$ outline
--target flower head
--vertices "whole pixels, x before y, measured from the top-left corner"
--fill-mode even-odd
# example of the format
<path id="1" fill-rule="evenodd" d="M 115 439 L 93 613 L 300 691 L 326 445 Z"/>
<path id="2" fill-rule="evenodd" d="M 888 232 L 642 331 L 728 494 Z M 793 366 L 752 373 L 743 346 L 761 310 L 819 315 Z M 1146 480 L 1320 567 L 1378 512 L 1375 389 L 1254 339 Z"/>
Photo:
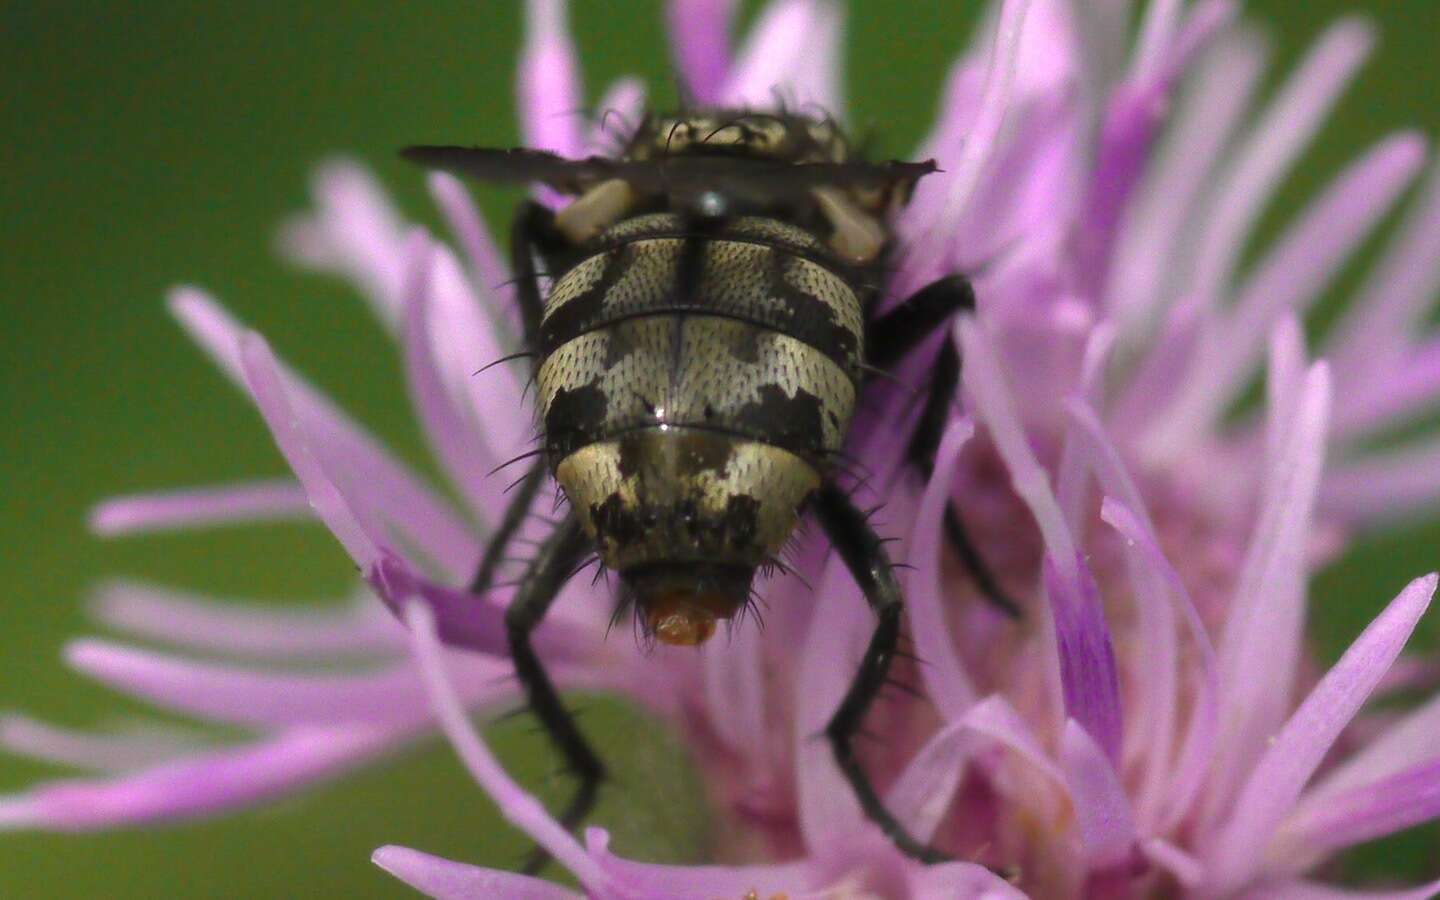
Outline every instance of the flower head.
<path id="1" fill-rule="evenodd" d="M 919 664 L 902 666 L 921 691 L 889 698 L 870 717 L 888 741 L 861 754 L 890 811 L 912 835 L 946 849 L 956 861 L 926 867 L 901 853 L 864 814 L 820 734 L 844 695 L 875 623 L 857 586 L 816 535 L 799 541 L 787 569 L 759 585 L 767 623 L 693 652 L 604 640 L 611 606 L 605 587 L 573 579 L 536 635 L 539 651 L 562 687 L 618 692 L 675 725 L 705 773 L 725 865 L 659 866 L 615 857 L 598 827 L 578 841 L 498 765 L 465 716 L 516 700 L 502 618 L 514 589 L 465 590 L 504 505 L 506 480 L 489 473 L 528 446 L 524 372 L 503 364 L 516 318 L 504 264 L 463 187 L 443 174 L 428 182 L 461 254 L 402 220 L 362 169 L 339 162 L 320 171 L 316 209 L 287 226 L 283 244 L 297 261 L 352 279 L 401 345 L 414 408 L 464 508 L 441 498 L 198 289 L 176 289 L 170 305 L 187 330 L 256 404 L 296 479 L 110 501 L 95 514 L 104 532 L 315 514 L 363 572 L 365 591 L 340 612 L 304 617 L 207 603 L 135 584 L 104 591 L 101 618 L 139 636 L 247 662 L 199 662 L 103 641 L 72 645 L 68 662 L 102 681 L 171 710 L 250 729 L 249 741 L 207 748 L 127 735 L 80 735 L 13 718 L 0 733 L 8 747 L 100 773 L 41 786 L 0 803 L 0 823 L 77 831 L 224 811 L 360 766 L 439 725 L 506 818 L 566 866 L 589 897 L 1332 896 L 1310 877 L 1336 851 L 1440 815 L 1437 700 L 1388 720 L 1365 711 L 1374 695 L 1421 683 L 1396 661 L 1437 586 L 1434 574 L 1410 581 L 1328 672 L 1316 677 L 1303 645 L 1307 577 L 1357 530 L 1440 495 L 1434 441 L 1364 453 L 1367 438 L 1440 399 L 1434 349 L 1418 323 L 1440 284 L 1440 179 L 1432 178 L 1316 361 L 1298 323 L 1323 286 L 1419 174 L 1427 149 L 1412 133 L 1386 138 L 1345 169 L 1250 265 L 1240 259 L 1260 212 L 1368 51 L 1371 31 L 1358 19 L 1331 27 L 1263 108 L 1252 109 L 1265 49 L 1225 0 L 1151 0 L 1132 44 L 1099 4 L 1001 0 L 949 77 L 936 126 L 915 154 L 940 161 L 894 224 L 901 241 L 886 304 L 951 271 L 973 274 L 980 307 L 899 367 L 899 382 L 922 379 L 942 341 L 954 341 L 964 362 L 963 402 L 946 424 L 928 481 L 907 467 L 903 448 L 920 410 L 903 384 L 871 385 L 849 447 L 904 562 L 908 629 Z M 730 1 L 676 0 L 668 9 L 677 60 L 689 94 L 704 104 L 765 107 L 777 96 L 844 114 L 839 85 L 842 12 L 826 0 L 776 0 L 732 53 Z M 578 157 L 604 145 L 603 121 L 585 126 L 570 115 L 582 93 L 562 3 L 532 0 L 519 81 L 523 131 L 531 145 Z M 386 846 L 374 861 L 435 897 L 573 897 L 548 883 Z M 986 605 L 948 550 L 943 519 L 953 503 L 1025 617 L 1016 623 Z M 269 662 L 367 658 L 361 673 L 294 673 Z M 637 122 L 644 91 L 624 80 L 602 104 Z M 1263 367 L 1264 403 L 1235 412 L 1241 393 Z M 539 505 L 520 536 L 540 541 L 550 528 Z"/>

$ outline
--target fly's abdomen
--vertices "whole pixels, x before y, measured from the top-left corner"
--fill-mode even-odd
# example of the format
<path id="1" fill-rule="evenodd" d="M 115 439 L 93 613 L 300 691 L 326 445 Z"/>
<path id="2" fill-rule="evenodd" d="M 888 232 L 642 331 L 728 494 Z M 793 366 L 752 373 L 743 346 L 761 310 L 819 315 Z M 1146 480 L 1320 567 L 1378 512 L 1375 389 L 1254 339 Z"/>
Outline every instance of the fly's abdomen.
<path id="1" fill-rule="evenodd" d="M 629 220 L 606 234 L 597 253 L 562 276 L 553 287 L 541 328 L 542 360 L 538 376 L 546 442 L 557 479 L 599 546 L 605 564 L 622 571 L 653 564 L 689 561 L 751 567 L 778 551 L 795 526 L 798 511 L 843 443 L 854 406 L 862 348 L 863 318 L 859 300 L 851 286 L 827 264 L 819 244 L 803 230 L 765 219 L 739 219 L 705 234 L 688 234 L 677 217 L 658 215 Z"/>

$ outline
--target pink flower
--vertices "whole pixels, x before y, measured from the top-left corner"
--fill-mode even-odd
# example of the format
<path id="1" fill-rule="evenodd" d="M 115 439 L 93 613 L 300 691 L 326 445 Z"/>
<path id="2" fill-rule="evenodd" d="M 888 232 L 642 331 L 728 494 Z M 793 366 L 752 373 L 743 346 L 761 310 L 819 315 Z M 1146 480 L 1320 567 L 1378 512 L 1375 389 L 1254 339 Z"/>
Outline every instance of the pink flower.
<path id="1" fill-rule="evenodd" d="M 464 508 L 442 499 L 198 289 L 176 289 L 170 305 L 186 329 L 256 404 L 297 478 L 109 501 L 94 516 L 103 533 L 314 514 L 333 532 L 362 572 L 367 589 L 331 614 L 301 616 L 217 603 L 128 583 L 103 589 L 97 613 L 109 626 L 215 659 L 207 662 L 93 639 L 71 645 L 66 661 L 90 676 L 168 710 L 250 729 L 250 740 L 212 747 L 157 734 L 83 735 L 12 717 L 0 731 L 9 748 L 94 772 L 0 801 L 0 821 L 11 827 L 81 830 L 224 812 L 357 768 L 440 725 L 506 818 L 549 851 L 592 897 L 1213 897 L 1345 897 L 1313 879 L 1317 865 L 1340 850 L 1440 816 L 1440 699 L 1388 717 L 1367 710 L 1376 694 L 1425 685 L 1429 668 L 1400 654 L 1437 585 L 1434 574 L 1409 582 L 1330 671 L 1316 678 L 1303 642 L 1307 577 L 1361 528 L 1432 505 L 1440 491 L 1440 444 L 1428 437 L 1397 449 L 1366 451 L 1367 438 L 1440 402 L 1440 351 L 1420 324 L 1440 283 L 1440 177 L 1431 179 L 1316 360 L 1303 342 L 1299 318 L 1425 165 L 1425 143 L 1409 132 L 1385 139 L 1349 166 L 1248 266 L 1239 258 L 1261 211 L 1369 50 L 1372 34 L 1358 19 L 1335 24 L 1258 111 L 1253 96 L 1265 62 L 1263 45 L 1224 0 L 1151 0 L 1132 46 L 1107 4 L 1002 0 L 951 74 L 935 129 L 913 156 L 940 161 L 896 223 L 902 242 L 892 298 L 950 271 L 974 272 L 980 311 L 953 331 L 965 362 L 963 408 L 946 427 L 934 476 L 924 485 L 901 463 L 916 406 L 897 385 L 872 386 L 851 443 L 906 571 L 908 625 L 924 697 L 892 696 L 870 718 L 890 739 L 864 754 L 890 809 L 913 835 L 948 849 L 957 861 L 925 867 L 898 852 L 864 817 L 819 734 L 840 700 L 874 622 L 856 586 L 819 539 L 799 543 L 790 573 L 761 584 L 767 622 L 694 652 L 603 639 L 612 605 L 605 589 L 576 578 L 538 633 L 539 649 L 563 687 L 619 692 L 674 724 L 701 765 L 729 866 L 661 866 L 617 859 L 596 827 L 579 843 L 497 765 L 465 716 L 516 700 L 501 620 L 511 589 L 476 598 L 463 590 L 505 499 L 497 465 L 527 449 L 531 426 L 519 369 L 480 366 L 507 354 L 516 317 L 499 254 L 463 187 L 443 174 L 428 182 L 461 254 L 404 222 L 363 170 L 334 162 L 316 179 L 317 208 L 286 228 L 283 245 L 297 261 L 350 278 L 401 343 L 414 406 Z M 841 11 L 826 0 L 775 0 L 733 54 L 729 0 L 675 0 L 668 11 L 677 62 L 690 92 L 703 103 L 769 105 L 774 93 L 840 112 Z M 570 116 L 582 94 L 562 3 L 532 0 L 519 81 L 523 131 L 530 144 L 577 156 L 605 145 L 601 125 Z M 438 897 L 574 897 L 551 883 L 386 846 L 375 862 Z M 946 552 L 940 517 L 952 500 L 1026 617 L 1016 624 L 986 605 Z M 624 80 L 600 104 L 635 122 L 644 91 Z M 1239 394 L 1263 367 L 1266 392 L 1260 409 L 1232 417 Z M 271 664 L 367 660 L 344 675 Z M 903 367 L 902 379 L 925 371 L 934 343 Z M 1430 897 L 1440 883 L 1386 896 Z M 538 516 L 523 536 L 547 533 Z"/>

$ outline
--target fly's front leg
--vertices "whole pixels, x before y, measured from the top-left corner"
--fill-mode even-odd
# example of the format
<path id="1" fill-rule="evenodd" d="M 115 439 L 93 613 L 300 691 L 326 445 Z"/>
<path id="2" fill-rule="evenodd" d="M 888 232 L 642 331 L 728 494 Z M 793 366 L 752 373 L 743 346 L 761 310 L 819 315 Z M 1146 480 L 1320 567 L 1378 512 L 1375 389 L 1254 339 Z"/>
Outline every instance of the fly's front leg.
<path id="1" fill-rule="evenodd" d="M 573 716 L 563 703 L 532 645 L 532 634 L 542 621 L 559 592 L 588 548 L 588 544 L 577 517 L 572 513 L 545 542 L 532 562 L 505 616 L 508 640 L 517 675 L 526 693 L 528 704 L 546 733 L 565 759 L 568 767 L 581 781 L 577 791 L 558 819 L 571 830 L 587 816 L 594 804 L 599 787 L 606 776 L 606 768 L 580 731 Z M 524 869 L 531 874 L 543 867 L 549 856 L 538 849 Z"/>
<path id="2" fill-rule="evenodd" d="M 866 816 L 876 823 L 902 852 L 928 864 L 946 860 L 943 854 L 913 837 L 887 809 L 855 754 L 854 739 L 885 683 L 899 642 L 903 597 L 882 542 L 869 525 L 864 514 L 841 489 L 829 481 L 822 486 L 814 502 L 815 511 L 824 530 L 859 585 L 878 620 L 859 670 L 825 730 L 839 768 L 854 792 Z"/>

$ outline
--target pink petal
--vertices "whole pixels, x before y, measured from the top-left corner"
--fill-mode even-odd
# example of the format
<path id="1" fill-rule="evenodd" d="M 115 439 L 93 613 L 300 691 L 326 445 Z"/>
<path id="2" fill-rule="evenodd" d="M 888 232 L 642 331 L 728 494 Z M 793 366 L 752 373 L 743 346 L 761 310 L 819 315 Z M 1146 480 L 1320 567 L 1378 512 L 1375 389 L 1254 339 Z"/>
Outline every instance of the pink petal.
<path id="1" fill-rule="evenodd" d="M 1320 883 L 1297 881 L 1282 881 L 1268 884 L 1249 890 L 1238 896 L 1238 900 L 1432 900 L 1440 890 L 1440 880 L 1420 887 L 1396 890 L 1353 890 Z"/>
<path id="2" fill-rule="evenodd" d="M 1167 841 L 1157 838 L 1149 838 L 1141 842 L 1140 848 L 1145 859 L 1169 874 L 1184 888 L 1192 889 L 1202 882 L 1204 874 L 1203 865 L 1192 855 Z"/>
<path id="3" fill-rule="evenodd" d="M 1371 433 L 1404 423 L 1440 404 L 1440 340 L 1432 338 L 1417 344 L 1397 334 L 1394 343 L 1383 355 L 1366 360 L 1370 371 L 1357 373 L 1352 365 L 1350 385 L 1337 400 L 1335 432 L 1338 440 L 1358 440 Z"/>
<path id="4" fill-rule="evenodd" d="M 953 479 L 958 457 L 973 433 L 973 426 L 967 419 L 956 419 L 945 430 L 937 453 L 934 473 L 925 488 L 915 520 L 907 560 L 914 568 L 905 579 L 907 616 L 917 655 L 928 664 L 918 668 L 929 695 L 946 718 L 954 719 L 974 704 L 977 694 L 957 652 L 945 614 L 947 594 L 941 572 L 943 531 L 942 519 L 946 505 L 950 502 Z"/>
<path id="5" fill-rule="evenodd" d="M 584 150 L 579 122 L 584 100 L 576 50 L 570 37 L 565 3 L 561 0 L 526 0 L 526 35 L 517 73 L 517 103 L 524 145 L 554 152 L 564 157 L 578 157 Z"/>
<path id="6" fill-rule="evenodd" d="M 1324 506 L 1327 511 L 1348 519 L 1371 520 L 1393 520 L 1428 512 L 1440 492 L 1440 440 L 1429 439 L 1402 446 L 1398 449 L 1369 454 L 1354 461 L 1338 464 L 1326 475 L 1323 491 Z"/>
<path id="7" fill-rule="evenodd" d="M 508 657 L 509 648 L 504 619 L 504 607 L 494 596 L 481 596 L 464 589 L 446 587 L 426 578 L 396 555 L 386 553 L 367 574 L 367 581 L 395 615 L 402 616 L 404 608 L 413 601 L 423 604 L 433 618 L 439 638 L 448 645 L 495 656 Z M 534 635 L 536 647 L 550 660 L 571 660 L 592 655 L 602 638 L 597 629 L 567 613 L 565 598 L 594 593 L 582 579 L 573 579 L 557 601 L 558 607 L 539 627 Z"/>
<path id="8" fill-rule="evenodd" d="M 202 291 L 181 287 L 170 294 L 171 310 L 195 340 L 233 381 L 255 394 L 252 374 L 267 386 L 261 410 L 292 466 L 304 470 L 301 480 L 316 511 L 363 568 L 374 558 L 369 546 L 393 528 L 400 532 L 409 547 L 422 548 L 436 564 L 454 569 L 454 578 L 467 577 L 480 551 L 470 530 L 405 467 L 388 454 L 371 435 L 343 414 L 327 398 L 292 373 L 279 367 L 260 338 L 252 338 L 251 361 L 241 360 L 242 327 Z M 350 490 L 342 493 L 336 477 L 344 477 Z M 256 372 L 247 371 L 252 362 Z"/>
<path id="9" fill-rule="evenodd" d="M 313 452 L 307 436 L 283 386 L 273 357 L 260 339 L 246 343 L 251 362 L 247 367 L 246 376 L 258 407 L 269 425 L 279 448 L 305 488 L 314 508 L 354 561 L 362 567 L 368 567 L 380 558 L 381 553 L 374 534 L 363 524 L 348 500 L 329 477 Z"/>
<path id="10" fill-rule="evenodd" d="M 1072 719 L 1066 723 L 1061 739 L 1060 758 L 1072 796 L 1084 854 L 1092 872 L 1126 864 L 1136 851 L 1137 836 L 1127 797 L 1111 759 L 1079 723 Z"/>
<path id="11" fill-rule="evenodd" d="M 935 218 L 927 235 L 914 246 L 896 277 L 894 293 L 903 296 L 942 275 L 943 243 L 947 235 L 952 234 L 976 187 L 983 167 L 992 154 L 1008 112 L 1026 14 L 1030 0 L 1001 0 L 993 49 L 987 67 L 979 104 L 973 125 L 968 133 L 958 162 L 952 172 L 931 177 L 945 182 L 945 201 Z"/>
<path id="12" fill-rule="evenodd" d="M 93 733 L 64 728 L 16 714 L 0 716 L 0 746 L 10 753 L 54 764 L 101 772 L 121 773 L 145 767 L 174 757 L 199 751 L 204 745 L 195 735 L 157 728 L 128 730 L 109 733 Z"/>
<path id="13" fill-rule="evenodd" d="M 471 509 L 493 514 L 502 498 L 498 487 L 486 488 L 486 476 L 495 464 L 494 454 L 487 452 L 449 388 L 434 350 L 436 318 L 435 252 L 429 240 L 422 232 L 411 236 L 408 248 L 411 265 L 405 289 L 402 335 L 405 369 L 412 402 L 433 451 L 444 467 L 451 481 L 469 501 Z M 452 275 L 460 274 L 451 259 Z M 498 480 L 490 479 L 493 486 Z"/>
<path id="14" fill-rule="evenodd" d="M 694 103 L 702 107 L 721 104 L 721 92 L 730 75 L 730 40 L 737 4 L 736 0 L 672 0 L 667 5 L 667 17 L 674 65 Z"/>
<path id="15" fill-rule="evenodd" d="M 1376 380 L 1385 384 L 1390 373 L 1387 365 L 1408 342 L 1407 337 L 1424 315 L 1440 286 L 1440 197 L 1440 168 L 1436 168 L 1371 272 L 1329 339 L 1332 363 L 1345 383 L 1363 384 Z M 1341 403 L 1344 422 L 1349 420 L 1349 404 Z"/>
<path id="16" fill-rule="evenodd" d="M 702 649 L 702 680 L 709 725 L 730 750 L 762 769 L 769 761 L 770 731 L 766 705 L 767 675 L 763 636 L 757 628 L 741 628 L 736 630 L 727 643 L 711 642 Z"/>
<path id="17" fill-rule="evenodd" d="M 1312 512 L 1325 452 L 1331 389 L 1327 365 L 1322 362 L 1310 368 L 1292 411 L 1271 411 L 1289 432 L 1275 457 L 1268 461 L 1258 517 L 1236 585 L 1218 648 L 1222 685 L 1222 737 L 1214 762 L 1215 779 L 1210 796 L 1212 815 L 1229 806 L 1230 790 L 1290 709 L 1290 697 L 1303 634 L 1305 570 Z"/>
<path id="18" fill-rule="evenodd" d="M 1043 746 L 1032 732 L 1029 724 L 1011 704 L 999 695 L 992 695 L 978 703 L 967 712 L 962 720 L 968 729 L 1014 752 L 1057 785 L 1068 792 L 1066 776 L 1046 752 Z"/>
<path id="19" fill-rule="evenodd" d="M 79 671 L 119 691 L 169 710 L 219 722 L 258 727 L 325 725 L 354 721 L 377 722 L 413 722 L 426 697 L 410 665 L 397 664 L 355 674 L 271 671 L 226 664 L 193 661 L 100 640 L 80 640 L 66 646 L 66 662 Z M 508 661 L 466 657 L 468 701 L 491 704 L 518 692 Z"/>
<path id="20" fill-rule="evenodd" d="M 90 513 L 89 522 L 92 531 L 104 536 L 126 535 L 173 529 L 309 518 L 313 515 L 307 497 L 299 484 L 288 478 L 228 485 L 164 491 L 111 498 L 97 505 Z"/>
<path id="21" fill-rule="evenodd" d="M 1205 198 L 1204 189 L 1213 185 L 1212 172 L 1246 110 L 1264 64 L 1264 43 L 1251 31 L 1241 29 L 1224 36 L 1198 64 L 1188 90 L 1181 96 L 1179 107 L 1119 225 L 1106 290 L 1106 306 L 1117 319 L 1124 340 L 1134 341 L 1152 326 L 1171 296 L 1165 289 L 1175 278 L 1175 253 L 1185 225 L 1198 202 Z"/>
<path id="22" fill-rule="evenodd" d="M 801 649 L 800 667 L 795 682 L 795 758 L 800 827 L 807 847 L 818 849 L 857 833 L 865 819 L 858 802 L 839 769 L 824 731 L 856 672 L 876 621 L 839 556 L 831 556 L 816 589 L 816 603 L 809 632 Z"/>
<path id="23" fill-rule="evenodd" d="M 1210 215 L 1201 233 L 1190 292 L 1204 298 L 1218 297 L 1236 263 L 1245 240 L 1280 181 L 1303 150 L 1373 44 L 1373 29 L 1361 19 L 1344 19 L 1329 28 L 1259 116 L 1246 142 L 1236 151 L 1234 161 L 1212 189 Z"/>
<path id="24" fill-rule="evenodd" d="M 362 724 L 337 727 L 292 729 L 250 744 L 182 758 L 114 779 L 52 781 L 27 792 L 0 800 L 0 828 L 60 831 L 84 831 L 215 815 L 283 796 L 363 765 L 411 736 L 406 730 Z"/>
<path id="25" fill-rule="evenodd" d="M 645 114 L 646 90 L 642 80 L 627 77 L 616 80 L 607 90 L 596 106 L 597 112 L 586 139 L 585 154 L 615 156 L 639 126 Z"/>
<path id="26" fill-rule="evenodd" d="M 827 0 L 773 0 L 754 25 L 737 55 L 725 87 L 720 93 L 720 106 L 767 109 L 775 105 L 777 92 L 794 109 L 811 103 L 836 114 L 840 113 L 839 78 L 841 20 L 838 8 Z"/>
<path id="27" fill-rule="evenodd" d="M 1271 856 L 1292 855 L 1306 861 L 1322 857 L 1344 848 L 1379 838 L 1440 817 L 1440 759 L 1436 758 L 1432 757 L 1425 762 L 1375 781 L 1345 791 L 1329 793 L 1323 807 L 1310 806 L 1296 811 L 1283 825 L 1277 842 L 1281 847 L 1294 848 L 1288 852 L 1281 850 Z"/>
<path id="28" fill-rule="evenodd" d="M 996 873 L 981 865 L 964 862 L 953 862 L 911 869 L 909 889 L 912 900 L 1025 900 L 1026 895 Z"/>
<path id="29" fill-rule="evenodd" d="M 1061 577 L 1058 565 L 1048 555 L 1044 562 L 1044 581 L 1053 613 L 1059 653 L 1066 714 L 1081 725 L 1113 761 L 1118 762 L 1123 732 L 1117 668 L 1110 635 L 1095 582 L 1082 558 L 1076 560 L 1076 574 L 1070 579 Z"/>
<path id="30" fill-rule="evenodd" d="M 750 890 L 762 897 L 783 896 L 804 890 L 809 897 L 811 891 L 824 891 L 823 874 L 808 860 L 771 865 L 731 866 L 708 865 L 692 866 L 654 864 L 629 861 L 613 855 L 608 848 L 608 835 L 602 828 L 586 828 L 586 842 L 589 852 L 616 885 L 614 892 L 602 895 L 606 897 L 638 897 L 647 900 L 713 900 L 717 898 L 743 898 Z"/>
<path id="31" fill-rule="evenodd" d="M 1140 54 L 1150 54 L 1143 41 L 1171 43 L 1162 66 L 1142 55 L 1137 61 L 1135 74 L 1111 92 L 1088 185 L 1089 195 L 1079 221 L 1076 252 L 1079 260 L 1076 269 L 1086 293 L 1096 293 L 1104 283 L 1118 223 L 1148 162 L 1158 131 L 1167 118 L 1170 96 L 1174 82 L 1199 45 L 1203 44 L 1235 13 L 1232 5 L 1224 2 L 1200 4 L 1179 41 L 1171 34 L 1179 3 L 1166 0 L 1148 5 Z"/>
<path id="32" fill-rule="evenodd" d="M 1400 653 L 1435 591 L 1437 577 L 1433 574 L 1412 581 L 1366 629 L 1324 677 L 1276 735 L 1242 787 L 1229 816 L 1207 854 L 1210 867 L 1208 885 L 1220 892 L 1232 891 L 1257 874 L 1272 836 L 1333 744 Z"/>
<path id="33" fill-rule="evenodd" d="M 1141 792 L 1142 809 L 1146 810 L 1146 821 L 1152 821 L 1156 797 L 1164 801 L 1167 813 L 1155 831 L 1169 831 L 1190 811 L 1208 773 L 1218 730 L 1219 710 L 1219 679 L 1216 655 L 1203 622 L 1181 579 L 1162 552 L 1152 528 L 1122 504 L 1107 496 L 1102 504 L 1101 518 L 1126 539 L 1125 551 L 1133 576 L 1141 572 L 1148 573 L 1137 589 L 1144 595 L 1145 602 L 1164 602 L 1149 595 L 1160 584 L 1180 610 L 1188 630 L 1200 671 L 1191 713 L 1180 755 L 1168 772 L 1167 782 L 1160 782 L 1160 775 L 1167 773 L 1159 755 L 1152 756 L 1151 764 L 1156 775 L 1147 774 L 1146 786 Z"/>
<path id="34" fill-rule="evenodd" d="M 546 880 L 451 861 L 404 847 L 392 845 L 378 848 L 370 858 L 373 863 L 415 889 L 439 900 L 487 900 L 492 897 L 512 900 L 579 900 L 582 896 Z"/>
<path id="35" fill-rule="evenodd" d="M 929 738 L 907 765 L 885 796 L 885 806 L 917 841 L 928 842 L 949 810 L 965 770 L 974 742 L 966 722 L 962 719 L 947 726 Z"/>
<path id="36" fill-rule="evenodd" d="M 427 332 L 436 371 L 447 397 L 477 446 L 482 468 L 479 474 L 469 477 L 482 513 L 490 519 L 505 505 L 504 487 L 517 476 L 508 469 L 490 476 L 490 469 L 534 447 L 535 424 L 531 407 L 525 402 L 523 383 L 529 376 L 529 360 L 522 376 L 514 365 L 490 365 L 510 353 L 515 344 L 507 343 L 495 322 L 502 314 L 498 299 L 491 295 L 488 311 L 475 294 L 454 256 L 444 245 L 435 245 L 432 290 L 428 298 Z"/>
<path id="37" fill-rule="evenodd" d="M 447 670 L 447 663 L 436 633 L 434 620 L 426 607 L 415 602 L 405 609 L 404 619 L 411 632 L 412 648 L 432 709 L 460 759 L 475 780 L 495 801 L 503 818 L 526 833 L 563 865 L 592 893 L 601 893 L 609 887 L 610 878 L 563 827 L 549 815 L 542 803 L 515 783 L 504 770 L 480 737 L 469 718 Z"/>
<path id="38" fill-rule="evenodd" d="M 1387 211 L 1424 163 L 1424 140 L 1413 134 L 1401 134 L 1383 141 L 1349 167 L 1303 211 L 1236 290 L 1236 300 L 1192 370 L 1191 383 L 1167 418 L 1173 425 L 1148 439 L 1157 448 L 1195 439 L 1197 431 L 1215 428 L 1227 405 L 1243 387 L 1261 353 L 1265 339 L 1276 321 L 1288 311 L 1302 312 L 1317 300 L 1326 283 Z"/>
<path id="39" fill-rule="evenodd" d="M 400 318 L 401 286 L 404 268 L 403 247 L 405 225 L 381 186 L 365 168 L 346 160 L 336 160 L 319 167 L 311 183 L 316 210 L 296 217 L 286 224 L 280 235 L 281 250 L 301 265 L 349 278 L 356 283 L 381 321 L 394 328 Z"/>
<path id="40" fill-rule="evenodd" d="M 432 172 L 427 177 L 428 190 L 468 261 L 468 272 L 478 295 L 488 303 L 487 311 L 492 324 L 496 321 L 504 322 L 513 333 L 521 329 L 519 309 L 514 300 L 514 289 L 509 283 L 509 268 L 465 185 L 457 178 L 445 172 Z"/>
<path id="41" fill-rule="evenodd" d="M 1350 757 L 1328 770 L 1325 776 L 1302 797 L 1296 815 L 1322 814 L 1330 797 L 1346 792 L 1353 792 L 1365 784 L 1380 781 L 1430 760 L 1436 754 L 1435 736 L 1440 733 L 1440 696 L 1435 696 L 1419 707 L 1406 713 L 1378 737 L 1369 742 Z"/>
<path id="42" fill-rule="evenodd" d="M 91 612 L 100 622 L 139 637 L 183 647 L 259 659 L 316 659 L 330 656 L 387 654 L 404 648 L 404 632 L 367 596 L 336 607 L 297 609 L 290 606 L 229 602 L 146 584 L 120 581 L 105 584 L 97 591 Z"/>

